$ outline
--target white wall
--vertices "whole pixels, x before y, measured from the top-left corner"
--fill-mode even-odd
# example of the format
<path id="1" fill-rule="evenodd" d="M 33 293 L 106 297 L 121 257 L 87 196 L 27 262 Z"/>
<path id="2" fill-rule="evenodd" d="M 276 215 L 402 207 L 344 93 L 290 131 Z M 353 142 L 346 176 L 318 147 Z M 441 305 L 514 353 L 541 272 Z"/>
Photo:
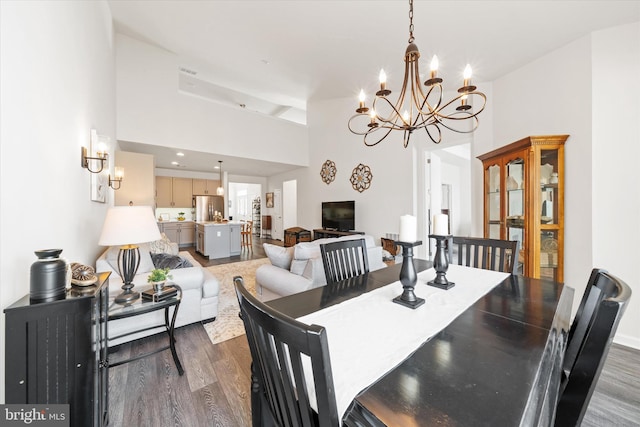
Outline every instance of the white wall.
<path id="1" fill-rule="evenodd" d="M 374 147 L 365 147 L 361 137 L 350 133 L 347 127 L 347 121 L 357 107 L 357 98 L 343 98 L 339 99 L 311 102 L 308 106 L 308 121 L 310 146 L 309 167 L 299 169 L 275 176 L 269 177 L 266 191 L 282 188 L 282 181 L 297 179 L 298 205 L 297 212 L 298 226 L 308 229 L 321 228 L 321 202 L 326 201 L 354 200 L 356 211 L 356 229 L 372 235 L 376 240 L 388 233 L 399 233 L 399 216 L 413 213 L 412 198 L 413 187 L 412 148 L 405 149 L 402 145 L 402 135 L 390 135 L 385 141 Z M 360 162 L 371 167 L 373 178 L 371 187 L 362 193 L 353 189 L 349 180 L 353 170 Z M 321 167 L 326 160 L 334 160 L 337 170 L 336 180 L 328 185 L 323 182 L 320 175 Z"/>
<path id="2" fill-rule="evenodd" d="M 184 149 L 304 166 L 308 164 L 308 143 L 307 128 L 299 124 L 241 109 L 236 109 L 201 98 L 179 92 L 178 81 L 180 58 L 173 53 L 117 33 L 117 136 L 119 140 L 139 142 L 170 147 L 180 147 Z"/>
<path id="3" fill-rule="evenodd" d="M 607 268 L 628 282 L 636 293 L 640 292 L 638 272 L 632 268 L 637 262 L 638 220 L 638 190 L 636 185 L 630 185 L 627 191 L 621 191 L 620 183 L 639 181 L 633 173 L 638 152 L 638 56 L 638 23 L 586 36 L 525 66 L 495 81 L 493 85 L 494 123 L 494 143 L 490 150 L 529 135 L 570 134 L 565 150 L 565 283 L 575 289 L 573 310 L 575 314 L 592 267 Z M 640 348 L 640 329 L 638 325 L 638 302 L 632 300 L 631 305 L 620 325 L 616 341 Z M 477 197 L 474 203 L 475 212 L 482 212 L 482 197 Z"/>
<path id="4" fill-rule="evenodd" d="M 91 127 L 115 141 L 115 91 L 113 33 L 111 16 L 106 2 L 2 2 L 0 6 L 0 141 L 0 193 L 1 197 L 0 226 L 0 302 L 2 310 L 29 292 L 29 270 L 36 258 L 33 251 L 44 248 L 63 248 L 62 256 L 68 260 L 93 265 L 102 249 L 97 242 L 107 208 L 113 198 L 113 190 L 108 190 L 108 204 L 90 202 L 90 172 L 80 167 L 80 147 L 89 145 Z M 4 314 L 0 314 L 0 354 L 5 355 Z M 5 402 L 4 377 L 4 363 L 0 363 L 0 402 Z M 114 155 L 114 147 L 109 147 L 110 157 Z"/>
<path id="5" fill-rule="evenodd" d="M 591 229 L 593 236 L 593 265 L 607 269 L 630 285 L 634 293 L 620 326 L 616 341 L 640 348 L 640 271 L 638 267 L 639 250 L 637 244 L 640 240 L 640 192 L 637 161 L 640 157 L 640 81 L 640 22 L 592 34 L 593 71 L 592 146 L 592 203 L 593 221 Z"/>

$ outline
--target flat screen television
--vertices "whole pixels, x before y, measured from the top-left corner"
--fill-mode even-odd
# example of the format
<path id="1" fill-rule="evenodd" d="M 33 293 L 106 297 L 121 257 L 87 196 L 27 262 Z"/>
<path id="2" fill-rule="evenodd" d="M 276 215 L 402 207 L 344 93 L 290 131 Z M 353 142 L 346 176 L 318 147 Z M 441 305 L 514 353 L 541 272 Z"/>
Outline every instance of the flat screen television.
<path id="1" fill-rule="evenodd" d="M 355 201 L 341 201 L 337 202 L 322 202 L 322 227 L 326 229 L 342 231 L 349 231 L 355 229 Z"/>

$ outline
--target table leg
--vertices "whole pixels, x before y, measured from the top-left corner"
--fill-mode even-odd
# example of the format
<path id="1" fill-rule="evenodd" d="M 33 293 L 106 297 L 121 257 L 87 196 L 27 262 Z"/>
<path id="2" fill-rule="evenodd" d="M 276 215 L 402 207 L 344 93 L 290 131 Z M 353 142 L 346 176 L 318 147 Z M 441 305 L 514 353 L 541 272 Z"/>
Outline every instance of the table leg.
<path id="1" fill-rule="evenodd" d="M 168 328 L 169 342 L 171 352 L 176 366 L 181 377 L 184 373 L 184 370 L 179 359 L 175 346 L 175 341 L 174 330 L 177 313 L 179 308 L 179 304 L 176 304 L 174 310 L 174 311 L 170 325 L 168 323 L 168 314 L 169 306 L 165 310 L 165 321 Z"/>

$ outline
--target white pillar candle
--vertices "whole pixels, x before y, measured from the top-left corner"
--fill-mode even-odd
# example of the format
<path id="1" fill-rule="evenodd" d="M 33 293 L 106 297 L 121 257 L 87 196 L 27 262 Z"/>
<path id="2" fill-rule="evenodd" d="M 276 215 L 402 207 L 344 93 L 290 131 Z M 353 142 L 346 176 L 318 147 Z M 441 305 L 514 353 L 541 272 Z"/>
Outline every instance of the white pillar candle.
<path id="1" fill-rule="evenodd" d="M 449 235 L 448 224 L 448 215 L 444 214 L 435 214 L 433 220 L 433 234 L 442 236 Z"/>
<path id="2" fill-rule="evenodd" d="M 400 226 L 399 241 L 406 242 L 413 242 L 417 241 L 417 217 L 410 215 L 404 215 L 400 217 Z"/>

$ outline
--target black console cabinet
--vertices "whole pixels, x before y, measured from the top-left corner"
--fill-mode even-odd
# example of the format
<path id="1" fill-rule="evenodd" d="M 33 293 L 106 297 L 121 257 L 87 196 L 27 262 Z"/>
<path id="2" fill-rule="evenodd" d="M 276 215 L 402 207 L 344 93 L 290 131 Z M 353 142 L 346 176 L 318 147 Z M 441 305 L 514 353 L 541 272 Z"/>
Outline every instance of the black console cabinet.
<path id="1" fill-rule="evenodd" d="M 92 286 L 68 289 L 64 299 L 49 302 L 31 303 L 28 294 L 4 310 L 6 323 L 5 386 L 6 404 L 69 404 L 70 426 L 105 426 L 108 422 L 108 374 L 107 349 L 108 273 L 100 273 L 98 282 Z"/>
<path id="2" fill-rule="evenodd" d="M 325 238 L 340 237 L 350 235 L 364 235 L 364 232 L 354 231 L 342 231 L 323 229 L 313 229 L 313 239 L 316 240 L 321 238 Z"/>

